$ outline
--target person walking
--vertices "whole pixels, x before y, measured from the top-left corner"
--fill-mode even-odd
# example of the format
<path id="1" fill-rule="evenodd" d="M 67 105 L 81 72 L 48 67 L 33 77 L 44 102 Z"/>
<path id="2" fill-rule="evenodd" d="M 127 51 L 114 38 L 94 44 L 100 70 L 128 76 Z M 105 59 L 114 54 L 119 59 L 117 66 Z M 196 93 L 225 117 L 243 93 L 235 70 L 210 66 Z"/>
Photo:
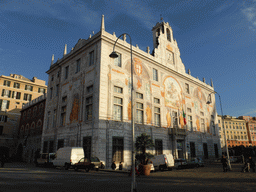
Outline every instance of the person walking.
<path id="1" fill-rule="evenodd" d="M 242 170 L 242 172 L 249 172 L 250 170 L 250 162 L 248 158 L 245 162 L 244 166 Z"/>
<path id="2" fill-rule="evenodd" d="M 116 169 L 116 165 L 114 160 L 111 165 L 112 170 L 115 170 Z"/>
<path id="3" fill-rule="evenodd" d="M 252 161 L 252 157 L 249 157 L 249 161 L 248 161 L 250 165 L 250 169 L 251 168 L 254 173 L 255 171 L 255 164 L 253 160 Z"/>
<path id="4" fill-rule="evenodd" d="M 224 154 L 221 159 L 221 161 L 223 168 L 223 172 L 227 172 L 228 168 L 227 167 L 227 163 L 228 163 L 226 158 Z"/>

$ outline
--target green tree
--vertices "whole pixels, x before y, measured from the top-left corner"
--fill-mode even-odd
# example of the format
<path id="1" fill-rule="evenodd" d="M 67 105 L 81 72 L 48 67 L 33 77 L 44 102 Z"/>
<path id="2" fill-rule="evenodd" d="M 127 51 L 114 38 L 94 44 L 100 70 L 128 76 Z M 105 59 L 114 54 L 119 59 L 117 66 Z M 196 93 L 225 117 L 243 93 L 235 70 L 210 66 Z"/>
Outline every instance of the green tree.
<path id="1" fill-rule="evenodd" d="M 135 146 L 137 154 L 136 155 L 136 159 L 140 161 L 141 163 L 145 165 L 147 164 L 149 159 L 153 157 L 154 155 L 151 154 L 146 152 L 146 149 L 149 149 L 155 146 L 150 136 L 145 133 L 142 133 L 141 135 L 136 138 L 136 141 Z"/>

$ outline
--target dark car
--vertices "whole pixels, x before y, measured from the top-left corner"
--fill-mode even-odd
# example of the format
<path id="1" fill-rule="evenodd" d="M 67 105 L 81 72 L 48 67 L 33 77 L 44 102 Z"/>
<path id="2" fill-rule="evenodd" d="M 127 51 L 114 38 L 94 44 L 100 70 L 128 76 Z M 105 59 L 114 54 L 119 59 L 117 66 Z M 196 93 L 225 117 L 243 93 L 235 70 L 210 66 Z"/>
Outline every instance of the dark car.
<path id="1" fill-rule="evenodd" d="M 86 172 L 89 172 L 89 170 L 102 168 L 102 164 L 98 158 L 96 157 L 87 158 L 83 157 L 85 158 L 80 159 L 78 163 L 77 163 L 73 166 L 75 171 L 78 171 L 80 169 L 85 169 Z"/>

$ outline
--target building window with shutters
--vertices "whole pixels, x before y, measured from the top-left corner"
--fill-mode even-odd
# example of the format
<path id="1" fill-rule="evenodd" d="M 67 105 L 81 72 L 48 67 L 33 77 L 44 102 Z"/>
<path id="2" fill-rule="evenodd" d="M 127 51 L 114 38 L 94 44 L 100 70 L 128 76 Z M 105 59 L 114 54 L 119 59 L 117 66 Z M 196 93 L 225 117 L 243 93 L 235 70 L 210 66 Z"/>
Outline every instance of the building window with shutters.
<path id="1" fill-rule="evenodd" d="M 158 81 L 158 70 L 157 70 L 153 68 L 153 80 Z"/>
<path id="2" fill-rule="evenodd" d="M 66 117 L 66 106 L 62 106 L 61 111 L 61 126 L 64 126 L 65 125 Z"/>
<path id="3" fill-rule="evenodd" d="M 33 86 L 29 85 L 25 85 L 25 90 L 33 91 Z"/>
<path id="4" fill-rule="evenodd" d="M 114 59 L 114 65 L 120 67 L 121 67 L 121 54 L 117 53 L 118 57 Z"/>
<path id="5" fill-rule="evenodd" d="M 3 110 L 9 109 L 10 101 L 8 100 L 0 100 L 0 110 L 5 111 Z"/>
<path id="6" fill-rule="evenodd" d="M 155 155 L 159 155 L 163 154 L 163 144 L 162 140 L 156 139 L 155 142 Z"/>
<path id="7" fill-rule="evenodd" d="M 193 131 L 193 125 L 192 116 L 190 115 L 188 115 L 188 127 L 189 131 Z"/>
<path id="8" fill-rule="evenodd" d="M 190 92 L 189 88 L 189 84 L 185 83 L 185 90 L 188 95 Z"/>
<path id="9" fill-rule="evenodd" d="M 81 72 L 80 71 L 81 59 L 78 59 L 76 62 L 76 72 L 75 73 Z"/>
<path id="10" fill-rule="evenodd" d="M 2 85 L 9 87 L 10 87 L 10 84 L 11 82 L 7 80 L 4 80 L 4 84 Z"/>
<path id="11" fill-rule="evenodd" d="M 0 115 L 0 122 L 7 122 L 7 116 L 5 115 Z"/>
<path id="12" fill-rule="evenodd" d="M 65 74 L 64 78 L 67 79 L 68 79 L 69 73 L 69 66 L 66 66 L 65 69 Z"/>
<path id="13" fill-rule="evenodd" d="M 89 96 L 91 97 L 87 97 L 86 100 L 86 111 L 85 115 L 86 115 L 85 119 L 88 120 L 92 120 L 92 116 L 93 106 L 93 96 Z"/>
<path id="14" fill-rule="evenodd" d="M 89 66 L 95 65 L 94 64 L 94 51 L 91 51 L 89 54 Z"/>
<path id="15" fill-rule="evenodd" d="M 20 87 L 20 83 L 17 83 L 15 81 L 13 87 L 19 89 Z"/>
<path id="16" fill-rule="evenodd" d="M 124 143 L 123 138 L 115 137 L 113 137 L 112 142 L 113 149 L 112 152 L 112 160 L 116 162 L 123 162 L 123 157 Z"/>
<path id="17" fill-rule="evenodd" d="M 123 103 L 123 99 L 118 97 L 114 97 L 114 104 L 113 115 L 113 119 L 115 120 L 122 121 L 122 117 Z"/>
<path id="18" fill-rule="evenodd" d="M 11 97 L 11 90 L 7 90 L 3 89 L 2 92 L 2 97 L 9 98 Z"/>
<path id="19" fill-rule="evenodd" d="M 143 103 L 141 103 L 137 102 L 136 105 L 136 114 L 137 118 L 136 119 L 136 123 L 143 124 Z"/>
<path id="20" fill-rule="evenodd" d="M 154 116 L 155 126 L 160 126 L 161 122 L 160 124 L 160 118 L 161 120 L 160 115 L 160 108 L 158 107 L 154 107 Z"/>

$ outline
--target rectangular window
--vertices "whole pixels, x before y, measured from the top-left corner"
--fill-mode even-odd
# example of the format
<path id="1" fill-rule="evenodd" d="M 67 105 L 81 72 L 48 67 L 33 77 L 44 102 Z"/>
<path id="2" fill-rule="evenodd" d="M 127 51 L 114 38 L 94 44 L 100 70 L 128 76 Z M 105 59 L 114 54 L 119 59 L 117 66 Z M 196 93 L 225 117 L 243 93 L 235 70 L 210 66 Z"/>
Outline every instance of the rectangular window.
<path id="1" fill-rule="evenodd" d="M 114 65 L 120 67 L 121 67 L 121 54 L 117 53 L 118 57 L 114 59 Z"/>
<path id="2" fill-rule="evenodd" d="M 88 120 L 92 120 L 92 116 L 93 104 L 92 105 L 93 101 L 93 97 L 91 96 L 92 97 L 87 97 L 86 100 L 86 114 L 85 112 L 86 118 L 84 119 Z"/>
<path id="3" fill-rule="evenodd" d="M 58 71 L 57 74 L 57 78 L 61 77 L 60 76 L 60 71 Z"/>
<path id="4" fill-rule="evenodd" d="M 122 98 L 114 97 L 114 105 L 113 114 L 113 118 L 114 120 L 118 120 L 121 121 L 122 119 L 122 111 L 123 105 L 122 107 L 123 103 Z"/>
<path id="5" fill-rule="evenodd" d="M 92 66 L 94 63 L 94 51 L 93 51 L 89 53 L 89 66 Z"/>
<path id="6" fill-rule="evenodd" d="M 28 99 L 28 94 L 25 93 L 24 96 L 23 100 L 27 101 Z"/>
<path id="7" fill-rule="evenodd" d="M 203 116 L 204 116 L 204 112 L 200 112 L 200 115 Z"/>
<path id="8" fill-rule="evenodd" d="M 193 131 L 193 125 L 192 116 L 188 115 L 188 125 L 189 131 Z"/>
<path id="9" fill-rule="evenodd" d="M 141 99 L 143 99 L 143 94 L 136 92 L 136 98 Z"/>
<path id="10" fill-rule="evenodd" d="M 57 151 L 59 148 L 63 148 L 64 146 L 64 139 L 59 139 L 58 142 L 57 147 Z"/>
<path id="11" fill-rule="evenodd" d="M 54 75 L 52 75 L 51 80 L 52 82 L 54 79 Z"/>
<path id="12" fill-rule="evenodd" d="M 25 85 L 25 90 L 33 91 L 33 86 L 29 85 Z"/>
<path id="13" fill-rule="evenodd" d="M 114 87 L 114 92 L 117 93 L 123 93 L 123 88 L 115 86 Z"/>
<path id="14" fill-rule="evenodd" d="M 50 88 L 50 94 L 49 92 L 50 96 L 49 94 L 49 99 L 52 99 L 53 95 L 53 87 Z"/>
<path id="15" fill-rule="evenodd" d="M 87 94 L 92 93 L 93 93 L 93 85 L 89 86 L 87 88 Z"/>
<path id="16" fill-rule="evenodd" d="M 156 98 L 154 98 L 154 103 L 159 104 L 160 104 L 160 99 Z"/>
<path id="17" fill-rule="evenodd" d="M 19 89 L 20 87 L 20 83 L 17 83 L 15 81 L 13 87 Z"/>
<path id="18" fill-rule="evenodd" d="M 76 72 L 75 73 L 81 72 L 80 71 L 81 59 L 78 59 L 76 62 Z"/>
<path id="19" fill-rule="evenodd" d="M 11 90 L 7 90 L 3 89 L 2 92 L 2 96 L 6 98 L 10 98 L 11 96 Z"/>
<path id="20" fill-rule="evenodd" d="M 216 131 L 214 123 L 214 121 L 211 121 L 212 131 L 213 129 L 213 135 L 215 136 L 216 135 Z"/>
<path id="21" fill-rule="evenodd" d="M 19 92 L 13 91 L 12 96 L 12 98 L 16 99 L 20 99 L 21 95 L 21 92 Z"/>
<path id="22" fill-rule="evenodd" d="M 113 137 L 112 144 L 113 148 L 112 153 L 112 160 L 116 162 L 123 162 L 123 157 L 124 143 L 123 138 L 117 138 Z"/>
<path id="23" fill-rule="evenodd" d="M 187 108 L 187 112 L 189 113 L 193 113 L 192 112 L 191 108 Z"/>
<path id="24" fill-rule="evenodd" d="M 205 121 L 202 117 L 201 119 L 201 131 L 204 132 L 205 132 Z"/>
<path id="25" fill-rule="evenodd" d="M 8 100 L 0 100 L 0 110 L 5 111 L 3 110 L 9 109 L 10 101 Z"/>
<path id="26" fill-rule="evenodd" d="M 56 87 L 56 96 L 60 95 L 59 94 L 59 84 L 57 84 Z"/>
<path id="27" fill-rule="evenodd" d="M 65 69 L 65 79 L 68 79 L 69 73 L 69 66 L 66 66 Z"/>
<path id="28" fill-rule="evenodd" d="M 158 81 L 158 70 L 157 70 L 153 68 L 153 80 Z"/>
<path id="29" fill-rule="evenodd" d="M 155 155 L 159 155 L 163 154 L 163 144 L 162 140 L 156 139 L 155 142 Z"/>
<path id="30" fill-rule="evenodd" d="M 189 84 L 185 83 L 185 90 L 188 95 L 190 92 L 189 88 Z"/>
<path id="31" fill-rule="evenodd" d="M 55 109 L 53 113 L 53 127 L 56 127 L 56 118 L 57 110 Z"/>
<path id="32" fill-rule="evenodd" d="M 0 122 L 7 122 L 7 116 L 5 115 L 0 115 Z"/>
<path id="33" fill-rule="evenodd" d="M 4 134 L 3 133 L 3 126 L 0 126 L 0 135 Z"/>
<path id="34" fill-rule="evenodd" d="M 154 107 L 154 114 L 155 126 L 160 126 L 160 108 L 156 107 Z"/>
<path id="35" fill-rule="evenodd" d="M 11 82 L 7 80 L 4 80 L 4 84 L 2 85 L 9 87 L 10 87 L 10 84 Z"/>
<path id="36" fill-rule="evenodd" d="M 190 151 L 191 157 L 196 157 L 196 152 L 195 143 L 194 142 L 190 142 Z"/>
<path id="37" fill-rule="evenodd" d="M 138 103 L 137 101 L 136 106 L 136 116 L 137 114 L 136 122 L 142 124 L 144 122 L 143 119 L 143 104 L 142 103 Z"/>
<path id="38" fill-rule="evenodd" d="M 45 89 L 43 88 L 38 88 L 38 93 L 45 93 Z"/>
<path id="39" fill-rule="evenodd" d="M 66 117 L 66 106 L 62 106 L 61 111 L 61 126 L 64 126 L 65 125 Z"/>
<path id="40" fill-rule="evenodd" d="M 174 111 L 173 110 L 172 115 L 173 127 L 178 127 L 178 113 Z"/>
<path id="41" fill-rule="evenodd" d="M 62 103 L 66 103 L 67 101 L 67 96 L 63 96 L 65 97 L 62 97 Z"/>

